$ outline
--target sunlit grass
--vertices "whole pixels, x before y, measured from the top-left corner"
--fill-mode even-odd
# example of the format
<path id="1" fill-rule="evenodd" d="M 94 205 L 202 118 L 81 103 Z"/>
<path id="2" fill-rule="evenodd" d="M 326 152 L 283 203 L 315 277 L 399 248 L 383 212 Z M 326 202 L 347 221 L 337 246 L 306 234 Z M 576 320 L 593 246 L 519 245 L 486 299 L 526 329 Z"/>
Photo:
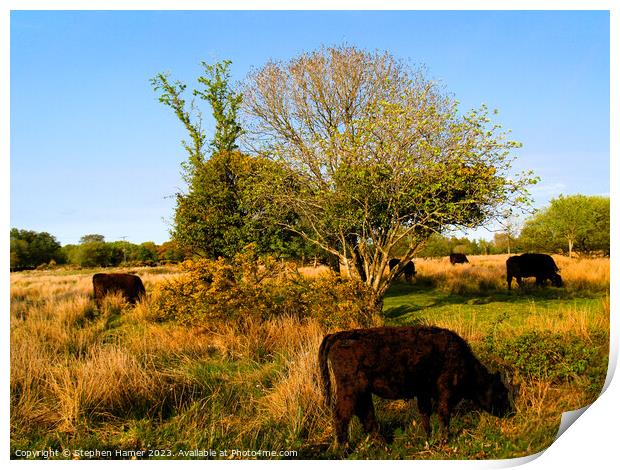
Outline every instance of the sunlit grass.
<path id="1" fill-rule="evenodd" d="M 351 452 L 343 455 L 332 447 L 331 412 L 324 407 L 317 377 L 317 350 L 325 331 L 314 321 L 301 322 L 287 317 L 261 322 L 246 322 L 243 328 L 230 324 L 181 326 L 172 322 L 154 321 L 148 298 L 131 307 L 118 296 L 110 296 L 98 310 L 92 300 L 92 272 L 34 272 L 11 273 L 11 446 L 23 448 L 205 448 L 248 448 L 297 449 L 303 458 L 502 458 L 528 455 L 546 448 L 553 441 L 562 411 L 583 407 L 596 397 L 605 375 L 575 374 L 571 380 L 563 381 L 520 375 L 521 387 L 515 418 L 502 420 L 460 405 L 453 421 L 455 436 L 447 445 L 433 439 L 427 444 L 414 403 L 376 399 L 378 421 L 388 445 L 375 443 L 364 435 L 356 419 L 351 426 Z M 505 256 L 470 257 L 470 265 L 453 266 L 446 260 L 415 260 L 418 274 L 412 284 L 398 282 L 386 296 L 384 310 L 387 324 L 431 324 L 453 329 L 469 341 L 482 360 L 495 360 L 485 352 L 489 337 L 500 344 L 526 334 L 554 335 L 606 354 L 603 339 L 609 334 L 609 260 L 555 258 L 567 287 L 505 289 Z M 175 270 L 141 268 L 137 270 L 149 292 L 164 279 L 178 274 Z M 327 267 L 302 268 L 304 275 L 319 276 Z"/>

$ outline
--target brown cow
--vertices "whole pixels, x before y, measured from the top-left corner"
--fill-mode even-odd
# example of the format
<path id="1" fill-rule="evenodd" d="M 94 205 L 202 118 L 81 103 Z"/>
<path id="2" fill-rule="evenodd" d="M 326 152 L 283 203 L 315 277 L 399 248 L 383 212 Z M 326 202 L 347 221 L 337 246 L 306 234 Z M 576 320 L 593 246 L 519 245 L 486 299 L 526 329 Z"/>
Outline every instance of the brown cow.
<path id="1" fill-rule="evenodd" d="M 399 271 L 393 279 L 398 279 L 403 273 L 407 282 L 411 282 L 413 278 L 416 274 L 415 266 L 412 260 L 410 260 L 402 266 Z M 389 260 L 388 264 L 390 272 L 392 270 L 400 264 L 400 259 L 394 258 Z"/>
<path id="2" fill-rule="evenodd" d="M 319 350 L 319 362 L 323 393 L 328 406 L 332 406 L 334 426 L 338 444 L 346 444 L 348 440 L 348 425 L 353 415 L 357 415 L 367 433 L 376 433 L 378 429 L 371 394 L 388 399 L 410 399 L 417 397 L 418 408 L 422 417 L 422 425 L 428 437 L 431 433 L 430 419 L 435 401 L 443 438 L 448 440 L 450 416 L 453 409 L 462 399 L 469 399 L 484 410 L 498 417 L 506 416 L 512 409 L 511 397 L 499 374 L 491 374 L 476 358 L 467 343 L 454 332 L 436 327 L 416 326 L 400 327 L 385 327 L 344 331 L 325 336 Z M 333 375 L 335 392 L 335 400 L 332 405 L 330 370 Z"/>
<path id="3" fill-rule="evenodd" d="M 92 282 L 93 282 L 94 296 L 97 306 L 100 307 L 104 297 L 109 294 L 115 292 L 120 292 L 127 301 L 131 303 L 136 303 L 139 299 L 145 295 L 145 288 L 139 276 L 130 274 L 118 273 L 98 273 L 93 275 Z"/>
<path id="4" fill-rule="evenodd" d="M 452 265 L 457 264 L 469 263 L 469 261 L 464 253 L 451 253 L 449 256 L 449 260 Z"/>

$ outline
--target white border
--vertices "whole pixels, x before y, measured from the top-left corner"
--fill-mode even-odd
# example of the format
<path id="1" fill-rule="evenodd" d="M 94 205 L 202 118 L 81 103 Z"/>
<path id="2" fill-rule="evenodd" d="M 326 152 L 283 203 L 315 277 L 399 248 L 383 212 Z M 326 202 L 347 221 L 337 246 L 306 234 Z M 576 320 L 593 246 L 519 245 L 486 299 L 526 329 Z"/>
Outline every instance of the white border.
<path id="1" fill-rule="evenodd" d="M 487 0 L 468 1 L 448 0 L 427 1 L 415 0 L 409 1 L 385 0 L 379 3 L 371 0 L 332 0 L 296 1 L 293 6 L 290 1 L 276 0 L 267 2 L 234 0 L 212 2 L 183 0 L 173 2 L 164 0 L 150 1 L 96 0 L 87 2 L 74 0 L 54 1 L 22 1 L 10 0 L 2 3 L 0 25 L 0 99 L 3 117 L 0 127 L 0 147 L 2 154 L 0 176 L 5 198 L 0 206 L 6 225 L 0 238 L 4 244 L 2 255 L 4 269 L 1 295 L 5 322 L 9 312 L 8 277 L 8 254 L 10 147 L 9 134 L 10 100 L 10 10 L 256 10 L 528 10 L 611 10 L 611 129 L 620 129 L 618 117 L 618 45 L 619 9 L 614 0 L 528 0 L 499 2 Z M 611 328 L 610 371 L 605 392 L 557 441 L 541 454 L 520 459 L 492 461 L 423 461 L 389 462 L 389 465 L 422 468 L 493 468 L 510 467 L 527 463 L 528 468 L 545 468 L 558 466 L 608 468 L 617 462 L 617 434 L 620 394 L 618 379 L 610 381 L 618 359 L 618 321 L 616 312 L 617 298 L 614 273 L 618 273 L 619 264 L 613 255 L 611 261 L 612 284 L 611 305 Z M 5 401 L 2 411 L 3 420 L 1 450 L 3 459 L 9 459 L 9 359 L 9 330 L 6 322 L 3 331 L 5 365 L 2 383 Z M 611 177 L 615 182 L 618 169 L 618 133 L 611 132 Z M 618 233 L 616 192 L 611 184 L 612 204 L 612 250 L 615 256 L 615 239 Z M 115 462 L 115 465 L 162 466 L 175 465 L 175 462 L 150 462 Z M 227 462 L 184 461 L 182 465 L 205 467 L 231 465 Z M 244 461 L 235 462 L 235 466 L 258 465 L 290 465 L 291 462 L 259 462 Z M 302 461 L 294 464 L 303 466 L 320 465 L 335 465 L 330 461 Z M 20 466 L 40 465 L 40 462 L 9 461 L 11 465 Z M 338 466 L 360 465 L 355 462 L 337 461 Z M 45 462 L 49 466 L 67 465 L 67 462 Z M 87 462 L 94 467 L 110 464 L 107 462 Z M 376 462 L 369 465 L 384 464 Z"/>

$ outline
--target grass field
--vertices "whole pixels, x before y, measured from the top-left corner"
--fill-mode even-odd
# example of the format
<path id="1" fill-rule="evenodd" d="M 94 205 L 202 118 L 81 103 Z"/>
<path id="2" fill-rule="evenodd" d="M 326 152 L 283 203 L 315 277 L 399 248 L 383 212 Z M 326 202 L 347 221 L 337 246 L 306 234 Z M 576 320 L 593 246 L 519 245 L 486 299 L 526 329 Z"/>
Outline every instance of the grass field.
<path id="1" fill-rule="evenodd" d="M 465 401 L 457 409 L 451 425 L 455 435 L 447 444 L 425 438 L 414 403 L 375 399 L 384 444 L 365 437 L 356 419 L 351 426 L 351 450 L 345 453 L 333 448 L 330 413 L 323 405 L 318 384 L 316 356 L 324 331 L 316 322 L 281 318 L 243 327 L 199 325 L 190 327 L 152 320 L 148 299 L 132 308 L 117 297 L 108 298 L 99 312 L 91 299 L 91 271 L 37 271 L 11 274 L 11 458 L 38 457 L 25 451 L 58 450 L 57 458 L 93 458 L 287 458 L 478 459 L 519 457 L 538 452 L 553 443 L 562 412 L 582 407 L 596 400 L 606 377 L 609 330 L 609 260 L 556 258 L 566 287 L 506 289 L 504 256 L 471 257 L 469 265 L 451 266 L 447 260 L 415 260 L 418 273 L 413 284 L 396 283 L 384 299 L 385 324 L 430 324 L 450 328 L 467 339 L 482 362 L 510 368 L 521 387 L 514 418 L 499 419 L 472 409 Z M 173 268 L 140 268 L 136 270 L 149 292 L 164 279 L 177 275 Z M 305 268 L 305 275 L 320 275 L 320 271 Z M 283 454 L 279 451 L 294 451 L 297 455 Z M 255 454 L 259 450 L 275 454 Z"/>

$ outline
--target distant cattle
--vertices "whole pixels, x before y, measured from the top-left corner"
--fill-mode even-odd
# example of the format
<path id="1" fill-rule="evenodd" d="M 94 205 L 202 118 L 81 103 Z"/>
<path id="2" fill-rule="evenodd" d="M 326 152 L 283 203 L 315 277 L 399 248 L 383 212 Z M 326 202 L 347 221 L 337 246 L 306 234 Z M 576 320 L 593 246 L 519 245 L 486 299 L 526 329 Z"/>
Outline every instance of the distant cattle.
<path id="1" fill-rule="evenodd" d="M 128 302 L 132 303 L 136 302 L 145 295 L 145 288 L 139 276 L 130 274 L 118 273 L 97 273 L 92 278 L 95 302 L 99 307 L 105 296 L 109 294 L 117 292 L 121 294 Z"/>
<path id="2" fill-rule="evenodd" d="M 366 433 L 376 433 L 378 429 L 371 394 L 388 399 L 412 399 L 416 396 L 423 427 L 429 438 L 431 433 L 430 419 L 434 401 L 439 418 L 443 438 L 448 439 L 450 416 L 453 409 L 462 399 L 468 399 L 484 410 L 498 417 L 504 417 L 512 411 L 512 394 L 502 380 L 499 373 L 492 374 L 477 359 L 466 342 L 454 332 L 436 327 L 416 326 L 386 327 L 343 331 L 325 336 L 319 348 L 319 363 L 322 391 L 327 405 L 332 407 L 334 427 L 338 444 L 345 444 L 348 440 L 348 427 L 353 415 L 358 416 Z M 332 399 L 332 375 L 334 383 L 334 399 Z"/>
<path id="3" fill-rule="evenodd" d="M 396 280 L 399 276 L 404 274 L 406 282 L 410 282 L 416 274 L 414 262 L 410 260 L 401 268 L 394 278 Z M 400 259 L 394 258 L 389 260 L 389 270 L 391 271 L 400 264 Z"/>
<path id="4" fill-rule="evenodd" d="M 506 262 L 507 278 L 508 289 L 511 289 L 512 277 L 516 278 L 518 285 L 522 287 L 522 278 L 527 277 L 536 277 L 536 285 L 543 286 L 546 280 L 550 280 L 555 287 L 563 287 L 562 277 L 558 274 L 559 270 L 552 257 L 546 254 L 528 253 L 524 254 L 510 257 Z"/>
<path id="5" fill-rule="evenodd" d="M 469 263 L 469 262 L 465 254 L 461 253 L 450 253 L 449 258 L 450 262 L 452 265 L 457 264 Z"/>

